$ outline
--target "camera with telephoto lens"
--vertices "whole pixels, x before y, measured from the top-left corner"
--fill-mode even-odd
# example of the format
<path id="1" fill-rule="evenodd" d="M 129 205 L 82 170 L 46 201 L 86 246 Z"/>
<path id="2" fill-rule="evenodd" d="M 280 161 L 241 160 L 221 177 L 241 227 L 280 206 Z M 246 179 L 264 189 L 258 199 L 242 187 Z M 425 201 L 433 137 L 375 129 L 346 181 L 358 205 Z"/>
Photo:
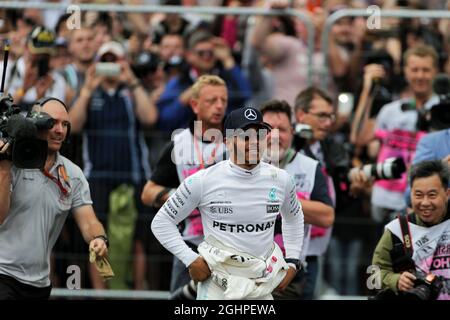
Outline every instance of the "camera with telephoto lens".
<path id="1" fill-rule="evenodd" d="M 21 114 L 21 108 L 13 104 L 12 96 L 8 95 L 0 97 L 0 137 L 5 141 L 10 144 L 9 150 L 12 151 L 0 155 L 0 160 L 11 160 L 14 165 L 19 168 L 34 169 L 39 169 L 44 167 L 47 156 L 48 142 L 38 138 L 38 131 L 51 129 L 54 124 L 54 119 L 44 112 L 39 112 L 31 111 L 25 116 Z"/>
<path id="2" fill-rule="evenodd" d="M 362 169 L 361 169 L 368 178 L 372 178 L 376 180 L 385 179 L 399 179 L 406 170 L 406 165 L 403 158 L 397 157 L 391 157 L 380 163 L 370 164 L 364 165 Z"/>
<path id="3" fill-rule="evenodd" d="M 426 274 L 422 272 L 415 272 L 416 279 L 414 282 L 414 288 L 413 288 L 403 293 L 405 300 L 437 300 L 438 296 L 446 281 L 444 277 L 435 275 L 436 274 L 430 273 Z"/>

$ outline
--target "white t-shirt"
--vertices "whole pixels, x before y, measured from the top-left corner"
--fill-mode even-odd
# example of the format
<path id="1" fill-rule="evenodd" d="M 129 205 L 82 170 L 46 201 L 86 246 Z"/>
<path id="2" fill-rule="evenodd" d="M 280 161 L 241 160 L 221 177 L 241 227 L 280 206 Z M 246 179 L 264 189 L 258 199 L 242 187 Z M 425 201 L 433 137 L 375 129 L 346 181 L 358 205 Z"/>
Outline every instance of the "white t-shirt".
<path id="1" fill-rule="evenodd" d="M 201 214 L 205 237 L 211 235 L 224 244 L 241 251 L 257 257 L 265 258 L 273 247 L 274 229 L 276 217 L 280 212 L 282 216 L 282 232 L 287 258 L 296 258 L 300 256 L 302 247 L 304 222 L 302 209 L 296 195 L 295 183 L 286 171 L 265 163 L 261 163 L 251 170 L 246 170 L 234 164 L 229 160 L 225 160 L 207 169 L 200 171 L 185 179 L 177 190 L 159 210 L 152 223 L 152 231 L 163 246 L 188 266 L 199 256 L 185 244 L 176 226 L 190 214 L 194 208 L 198 208 Z"/>

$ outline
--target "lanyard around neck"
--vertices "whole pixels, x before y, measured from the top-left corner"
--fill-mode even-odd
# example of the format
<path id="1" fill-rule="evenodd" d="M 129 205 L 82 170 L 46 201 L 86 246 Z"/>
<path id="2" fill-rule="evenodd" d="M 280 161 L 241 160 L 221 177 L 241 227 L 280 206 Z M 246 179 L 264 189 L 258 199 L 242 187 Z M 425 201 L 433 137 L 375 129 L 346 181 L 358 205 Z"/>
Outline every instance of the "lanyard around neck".
<path id="1" fill-rule="evenodd" d="M 41 170 L 44 175 L 51 180 L 56 183 L 60 190 L 65 197 L 68 193 L 68 189 L 64 187 L 62 183 L 61 184 L 60 175 L 61 175 L 64 180 L 65 184 L 69 184 L 67 175 L 65 169 L 63 165 L 59 165 L 57 168 L 57 173 L 58 177 L 53 176 L 52 174 L 45 169 Z"/>
<path id="2" fill-rule="evenodd" d="M 203 155 L 202 151 L 199 146 L 197 137 L 194 136 L 194 146 L 196 150 L 197 158 L 200 164 L 199 168 L 204 170 L 205 166 L 203 159 Z M 216 143 L 214 148 L 209 158 L 206 162 L 207 166 L 208 165 L 212 164 L 216 156 L 216 153 L 221 143 L 219 142 L 220 143 Z"/>

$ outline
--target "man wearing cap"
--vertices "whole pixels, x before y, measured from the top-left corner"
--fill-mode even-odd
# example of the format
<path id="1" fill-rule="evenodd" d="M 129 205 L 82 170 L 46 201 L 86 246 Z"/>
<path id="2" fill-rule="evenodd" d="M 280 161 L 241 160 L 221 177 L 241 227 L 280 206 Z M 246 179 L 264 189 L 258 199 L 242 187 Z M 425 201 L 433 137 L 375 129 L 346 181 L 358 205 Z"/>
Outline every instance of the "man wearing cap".
<path id="1" fill-rule="evenodd" d="M 51 69 L 50 59 L 55 53 L 55 36 L 53 32 L 40 26 L 36 26 L 31 32 L 28 37 L 25 53 L 17 62 L 12 69 L 10 81 L 7 91 L 11 93 L 15 102 L 19 104 L 25 109 L 29 108 L 36 100 L 46 96 L 51 96 L 59 99 L 63 101 L 68 101 L 73 98 L 73 93 L 61 75 Z"/>
<path id="2" fill-rule="evenodd" d="M 152 231 L 165 248 L 175 255 L 186 265 L 193 280 L 199 282 L 197 299 L 272 299 L 271 293 L 275 289 L 284 290 L 298 270 L 303 237 L 303 212 L 295 192 L 295 184 L 286 171 L 260 161 L 270 126 L 262 121 L 262 116 L 259 110 L 249 107 L 244 107 L 231 112 L 225 120 L 226 144 L 231 158 L 204 170 L 200 171 L 185 179 L 178 189 L 169 198 L 157 213 L 152 223 Z M 189 248 L 183 240 L 177 228 L 177 224 L 184 220 L 195 207 L 200 211 L 205 239 L 199 246 L 200 255 Z M 285 260 L 280 250 L 273 240 L 275 220 L 280 212 L 283 218 L 282 226 L 286 255 Z"/>
<path id="3" fill-rule="evenodd" d="M 97 62 L 87 69 L 85 80 L 79 96 L 70 110 L 70 114 L 73 132 L 77 133 L 83 131 L 83 146 L 84 150 L 83 161 L 84 172 L 90 184 L 95 209 L 101 220 L 106 221 L 114 209 L 118 207 L 111 199 L 118 199 L 124 195 L 123 187 L 133 195 L 125 199 L 130 208 L 135 207 L 139 213 L 145 212 L 145 208 L 141 207 L 140 195 L 143 185 L 150 176 L 150 170 L 148 158 L 148 149 L 140 129 L 141 125 L 151 125 L 155 123 L 158 115 L 157 110 L 139 81 L 134 74 L 125 58 L 125 50 L 120 43 L 112 41 L 102 44 L 97 53 Z M 141 263 L 135 270 L 135 289 L 144 283 L 145 266 Z M 143 230 L 142 216 L 138 217 L 134 236 L 138 237 L 145 234 Z M 140 239 L 134 243 L 141 259 L 144 254 L 142 244 L 144 240 Z M 100 281 L 94 281 L 93 285 L 97 288 L 101 288 L 105 285 Z M 128 211 L 131 219 L 135 214 Z"/>
<path id="4" fill-rule="evenodd" d="M 172 141 L 165 146 L 160 158 L 153 170 L 151 179 L 146 184 L 141 196 L 143 203 L 159 209 L 176 189 L 187 177 L 224 159 L 226 148 L 223 142 L 222 129 L 228 97 L 228 93 L 225 82 L 221 78 L 211 75 L 205 75 L 198 78 L 192 88 L 192 96 L 190 104 L 196 115 L 196 121 L 192 121 L 189 127 L 174 134 Z M 181 230 L 183 238 L 190 248 L 196 251 L 198 245 L 203 241 L 203 230 L 199 211 L 195 209 L 184 221 Z M 183 292 L 183 287 L 191 281 L 188 271 L 182 261 L 175 257 L 172 266 L 170 286 L 171 298 L 176 300 L 178 295 Z M 220 136 L 213 139 L 213 135 L 207 135 L 215 132 Z M 195 287 L 191 285 L 192 291 L 195 291 Z M 196 294 L 192 292 L 193 300 Z"/>

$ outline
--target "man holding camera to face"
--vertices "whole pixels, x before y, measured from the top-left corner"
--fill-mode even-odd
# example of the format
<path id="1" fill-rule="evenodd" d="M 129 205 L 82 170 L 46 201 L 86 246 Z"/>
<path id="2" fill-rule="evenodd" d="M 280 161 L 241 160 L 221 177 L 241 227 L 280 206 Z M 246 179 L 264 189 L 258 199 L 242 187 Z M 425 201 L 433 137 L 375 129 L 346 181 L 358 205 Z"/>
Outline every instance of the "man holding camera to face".
<path id="1" fill-rule="evenodd" d="M 421 162 L 413 166 L 410 173 L 411 199 L 413 212 L 405 216 L 401 216 L 387 224 L 384 232 L 374 252 L 372 264 L 379 267 L 381 271 L 382 291 L 377 295 L 377 299 L 388 299 L 399 298 L 419 300 L 450 300 L 450 258 L 449 254 L 450 240 L 450 215 L 448 211 L 448 203 L 450 195 L 450 190 L 448 186 L 450 175 L 448 164 L 438 160 Z"/>
<path id="2" fill-rule="evenodd" d="M 360 100 L 352 132 L 352 142 L 359 146 L 364 146 L 372 142 L 369 146 L 372 154 L 377 155 L 377 162 L 381 162 L 391 157 L 401 157 L 408 167 L 414 155 L 417 143 L 424 134 L 418 125 L 421 116 L 439 102 L 433 91 L 432 82 L 438 69 L 438 55 L 432 47 L 421 45 L 407 50 L 404 55 L 404 72 L 410 93 L 410 97 L 396 100 L 384 105 L 378 114 L 376 120 L 370 119 L 372 104 L 370 94 L 376 83 L 375 79 L 384 78 L 386 71 L 379 66 L 370 64 L 365 70 L 364 85 Z M 405 173 L 400 179 L 392 180 L 379 180 L 374 185 L 371 200 L 371 211 L 372 219 L 380 226 L 391 219 L 392 214 L 406 209 L 406 203 L 403 194 L 407 186 L 407 178 Z"/>
<path id="3" fill-rule="evenodd" d="M 97 219 L 93 209 L 88 184 L 80 168 L 58 153 L 70 129 L 69 118 L 66 106 L 58 99 L 51 98 L 39 101 L 40 112 L 45 112 L 53 121 L 51 129 L 38 131 L 38 138 L 44 140 L 48 145 L 47 155 L 45 165 L 41 170 L 35 169 L 20 168 L 8 158 L 11 141 L 7 143 L 0 138 L 0 288 L 0 300 L 11 299 L 48 299 L 51 291 L 50 275 L 50 255 L 68 214 L 71 209 L 84 239 L 89 245 L 89 249 L 95 252 L 97 259 L 106 257 L 108 250 L 108 243 L 103 226 Z"/>
<path id="4" fill-rule="evenodd" d="M 51 31 L 40 26 L 36 26 L 31 32 L 28 37 L 26 44 L 26 49 L 23 56 L 19 58 L 12 68 L 8 90 L 12 95 L 16 103 L 20 103 L 26 110 L 30 107 L 34 101 L 45 96 L 50 96 L 55 97 L 63 101 L 69 101 L 73 96 L 73 92 L 66 83 L 63 77 L 51 69 L 51 59 L 55 52 L 55 34 Z"/>

